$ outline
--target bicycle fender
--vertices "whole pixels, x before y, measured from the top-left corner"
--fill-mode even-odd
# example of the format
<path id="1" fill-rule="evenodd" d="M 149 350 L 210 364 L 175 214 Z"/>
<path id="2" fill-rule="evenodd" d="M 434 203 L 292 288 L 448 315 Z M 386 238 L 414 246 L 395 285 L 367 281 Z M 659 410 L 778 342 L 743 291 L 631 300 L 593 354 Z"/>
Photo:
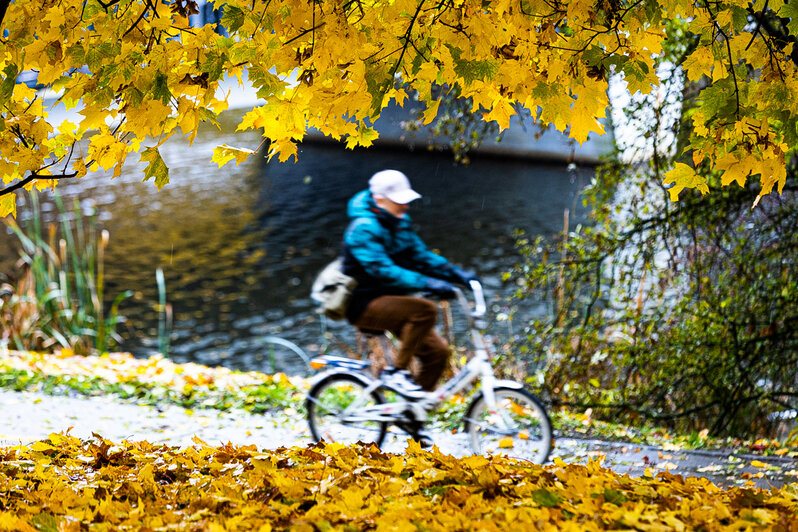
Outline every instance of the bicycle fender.
<path id="1" fill-rule="evenodd" d="M 368 377 L 357 372 L 336 368 L 334 368 L 314 376 L 310 382 L 310 388 L 312 388 L 318 383 L 325 379 L 334 375 L 346 375 L 358 379 L 364 386 L 368 386 L 374 381 Z"/>

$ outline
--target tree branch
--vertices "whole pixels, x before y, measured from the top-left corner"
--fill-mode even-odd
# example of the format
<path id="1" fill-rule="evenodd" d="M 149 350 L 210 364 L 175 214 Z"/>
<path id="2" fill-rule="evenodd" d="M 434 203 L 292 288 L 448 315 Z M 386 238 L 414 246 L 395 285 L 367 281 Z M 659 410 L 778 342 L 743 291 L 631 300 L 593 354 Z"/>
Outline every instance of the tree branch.
<path id="1" fill-rule="evenodd" d="M 739 120 L 740 114 L 740 105 L 739 90 L 737 78 L 734 68 L 733 55 L 730 46 L 730 40 L 723 29 L 720 26 L 716 20 L 716 16 L 711 10 L 709 3 L 709 0 L 705 0 L 706 8 L 711 18 L 713 24 L 718 33 L 724 38 L 729 58 L 729 66 L 735 88 L 736 106 L 735 115 L 738 121 Z"/>
<path id="2" fill-rule="evenodd" d="M 322 27 L 327 23 L 323 22 L 316 26 L 312 26 L 311 28 L 301 31 L 299 34 L 283 43 L 283 45 L 287 45 L 301 38 L 309 33 L 314 33 L 318 29 Z"/>
<path id="3" fill-rule="evenodd" d="M 77 171 L 69 174 L 49 175 L 40 175 L 34 172 L 32 172 L 29 176 L 19 182 L 4 188 L 0 190 L 0 197 L 11 193 L 21 188 L 37 179 L 54 180 L 72 178 L 77 177 Z"/>
<path id="4" fill-rule="evenodd" d="M 425 0 L 421 0 L 419 3 L 415 13 L 414 13 L 406 32 L 404 36 L 404 43 L 400 55 L 395 64 L 391 72 L 392 80 L 396 73 L 411 40 L 412 34 L 412 30 L 424 4 Z"/>
<path id="5" fill-rule="evenodd" d="M 2 29 L 2 25 L 7 9 L 10 4 L 10 0 L 0 0 L 0 32 Z"/>

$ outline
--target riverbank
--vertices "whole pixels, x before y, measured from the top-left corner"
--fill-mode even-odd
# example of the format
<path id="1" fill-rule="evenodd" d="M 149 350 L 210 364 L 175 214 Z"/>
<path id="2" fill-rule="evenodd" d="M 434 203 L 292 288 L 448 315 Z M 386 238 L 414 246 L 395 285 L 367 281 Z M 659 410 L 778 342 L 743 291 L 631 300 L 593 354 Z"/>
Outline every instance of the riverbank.
<path id="1" fill-rule="evenodd" d="M 178 364 L 159 356 L 141 360 L 123 352 L 97 357 L 77 357 L 68 352 L 45 354 L 0 350 L 0 392 L 0 445 L 26 444 L 46 438 L 51 433 L 66 432 L 87 439 L 96 433 L 112 441 L 143 441 L 180 446 L 191 445 L 195 436 L 211 444 L 233 443 L 271 449 L 283 446 L 302 446 L 312 443 L 303 414 L 304 395 L 310 383 L 307 379 L 210 367 L 192 363 Z M 647 470 L 705 477 L 722 485 L 780 486 L 798 479 L 797 451 L 769 441 L 741 443 L 733 447 L 711 449 L 712 440 L 706 439 L 699 450 L 687 439 L 661 432 L 609 426 L 583 414 L 554 413 L 556 444 L 550 459 L 559 458 L 569 463 L 586 463 L 592 459 L 602 459 L 607 467 L 621 474 L 644 475 Z M 444 420 L 439 420 L 433 431 L 434 440 L 443 452 L 456 456 L 468 455 L 468 447 Z M 384 448 L 391 452 L 403 452 L 407 437 L 397 430 Z M 444 407 L 456 420 L 457 398 Z"/>

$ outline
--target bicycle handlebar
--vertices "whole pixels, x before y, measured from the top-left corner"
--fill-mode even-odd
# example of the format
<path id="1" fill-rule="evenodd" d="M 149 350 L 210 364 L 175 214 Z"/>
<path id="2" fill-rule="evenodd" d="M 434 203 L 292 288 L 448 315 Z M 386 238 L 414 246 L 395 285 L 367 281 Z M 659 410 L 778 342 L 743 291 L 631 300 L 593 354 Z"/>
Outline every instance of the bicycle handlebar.
<path id="1" fill-rule="evenodd" d="M 476 280 L 469 281 L 469 286 L 473 294 L 474 302 L 474 309 L 471 311 L 468 299 L 460 288 L 455 287 L 456 298 L 465 312 L 473 318 L 480 318 L 484 316 L 487 310 L 487 308 L 483 288 L 480 282 Z"/>

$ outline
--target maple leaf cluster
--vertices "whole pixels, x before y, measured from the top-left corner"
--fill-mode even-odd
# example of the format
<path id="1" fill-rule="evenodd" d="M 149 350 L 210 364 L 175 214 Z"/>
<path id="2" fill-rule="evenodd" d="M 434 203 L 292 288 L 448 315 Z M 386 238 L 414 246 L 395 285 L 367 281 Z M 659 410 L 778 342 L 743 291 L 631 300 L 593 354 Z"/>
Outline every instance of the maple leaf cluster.
<path id="1" fill-rule="evenodd" d="M 255 446 L 209 445 L 197 439 L 186 449 L 139 442 L 112 443 L 99 436 L 85 442 L 67 434 L 52 434 L 47 440 L 0 449 L 0 529 L 27 532 L 37 530 L 254 530 L 258 531 L 371 530 L 383 531 L 450 530 L 502 531 L 511 529 L 584 530 L 623 529 L 652 530 L 746 530 L 773 529 L 794 530 L 798 493 L 794 484 L 781 489 L 719 488 L 705 479 L 662 473 L 635 478 L 619 475 L 592 461 L 587 466 L 564 463 L 561 459 L 546 467 L 508 459 L 474 456 L 457 459 L 434 450 L 427 452 L 411 442 L 405 455 L 385 454 L 373 445 L 314 444 L 308 447 L 259 451 Z"/>
<path id="2" fill-rule="evenodd" d="M 103 169 L 117 175 L 130 153 L 140 152 L 145 176 L 161 188 L 169 181 L 168 169 L 158 151 L 160 144 L 179 130 L 192 141 L 201 122 L 214 120 L 227 106 L 225 95 L 216 93 L 224 76 L 247 77 L 264 103 L 244 115 L 239 129 L 261 129 L 268 145 L 268 156 L 286 160 L 297 155 L 297 145 L 311 127 L 350 146 L 369 146 L 378 136 L 371 124 L 391 101 L 403 106 L 410 85 L 427 108 L 423 121 L 430 122 L 438 111 L 437 87 L 454 87 L 486 121 L 496 121 L 503 130 L 520 107 L 530 110 L 543 125 L 550 124 L 582 143 L 591 132 L 601 134 L 608 104 L 607 79 L 612 72 L 623 77 L 630 91 L 647 93 L 661 82 L 654 71 L 670 20 L 684 20 L 697 45 L 683 60 L 687 80 L 709 79 L 709 86 L 702 91 L 703 108 L 692 117 L 694 162 L 724 173 L 724 183 L 740 182 L 759 174 L 763 194 L 784 186 L 786 155 L 798 143 L 794 94 L 798 86 L 791 41 L 798 24 L 781 24 L 783 35 L 777 39 L 768 20 L 792 20 L 796 8 L 782 0 L 772 0 L 756 8 L 746 0 L 706 3 L 677 0 L 654 2 L 568 0 L 557 2 L 538 0 L 484 2 L 480 0 L 340 2 L 333 0 L 226 1 L 219 33 L 215 24 L 193 27 L 188 17 L 197 11 L 195 2 L 164 3 L 141 0 L 65 0 L 58 2 L 11 2 L 1 22 L 4 37 L 0 51 L 0 173 L 6 187 L 0 191 L 0 216 L 15 213 L 14 189 L 51 186 L 57 179 L 83 176 L 87 171 Z M 53 123 L 36 90 L 14 82 L 23 70 L 37 73 L 38 83 L 51 87 L 64 105 L 79 111 L 79 123 Z M 687 187 L 703 188 L 702 180 L 680 166 L 668 178 L 677 191 Z M 213 157 L 220 165 L 235 158 L 238 164 L 257 150 L 222 146 Z"/>

